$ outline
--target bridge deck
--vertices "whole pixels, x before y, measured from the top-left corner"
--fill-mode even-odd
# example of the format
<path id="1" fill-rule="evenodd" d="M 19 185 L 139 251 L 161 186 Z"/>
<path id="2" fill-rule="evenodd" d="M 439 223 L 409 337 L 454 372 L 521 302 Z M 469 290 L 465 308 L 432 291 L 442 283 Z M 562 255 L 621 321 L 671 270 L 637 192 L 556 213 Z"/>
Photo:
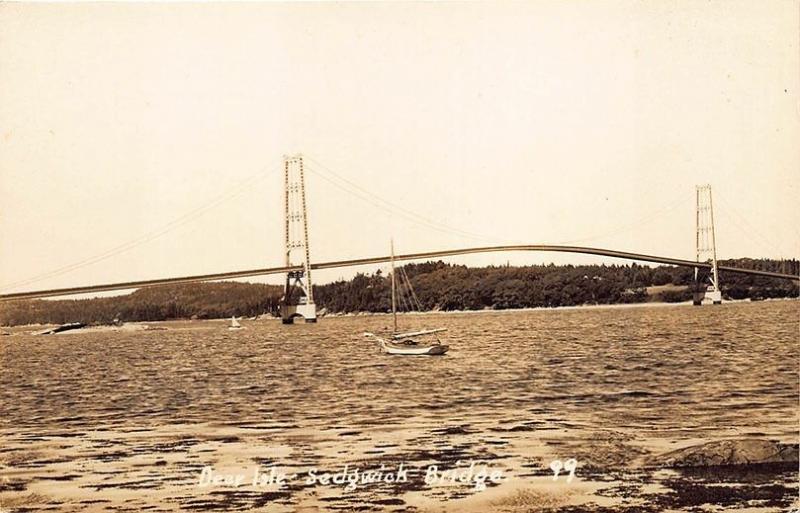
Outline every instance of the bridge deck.
<path id="1" fill-rule="evenodd" d="M 479 253 L 525 251 L 564 252 L 604 256 L 636 261 L 642 261 L 693 268 L 709 269 L 711 264 L 673 258 L 588 247 L 553 245 L 504 245 L 498 246 L 478 247 L 395 255 L 395 260 L 418 260 Z M 222 280 L 284 273 L 295 270 L 302 270 L 301 266 L 284 266 L 242 271 L 118 283 L 14 293 L 0 294 L 0 301 L 42 298 L 87 293 L 140 288 L 168 284 L 175 284 Z M 390 262 L 391 256 L 382 256 L 311 264 L 312 270 L 337 268 Z M 796 275 L 723 266 L 718 266 L 719 271 L 739 273 L 792 280 L 799 280 L 800 276 Z"/>

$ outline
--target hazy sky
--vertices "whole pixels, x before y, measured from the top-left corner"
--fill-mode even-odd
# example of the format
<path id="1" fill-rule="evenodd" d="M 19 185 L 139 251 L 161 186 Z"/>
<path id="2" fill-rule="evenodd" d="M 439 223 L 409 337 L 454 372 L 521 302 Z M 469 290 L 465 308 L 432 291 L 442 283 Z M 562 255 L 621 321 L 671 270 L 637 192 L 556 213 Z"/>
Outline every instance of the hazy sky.
<path id="1" fill-rule="evenodd" d="M 215 272 L 279 265 L 283 259 L 281 155 L 300 152 L 307 156 L 312 261 L 386 254 L 391 235 L 401 253 L 503 242 L 562 242 L 694 259 L 694 185 L 713 184 L 719 257 L 797 257 L 800 253 L 798 182 L 800 175 L 800 10 L 796 1 L 747 2 L 534 2 L 525 3 L 181 4 L 0 4 L 0 289 L 5 292 Z M 466 264 L 611 261 L 595 257 L 552 254 L 497 254 L 449 259 Z M 316 273 L 321 282 L 352 274 L 352 269 Z"/>

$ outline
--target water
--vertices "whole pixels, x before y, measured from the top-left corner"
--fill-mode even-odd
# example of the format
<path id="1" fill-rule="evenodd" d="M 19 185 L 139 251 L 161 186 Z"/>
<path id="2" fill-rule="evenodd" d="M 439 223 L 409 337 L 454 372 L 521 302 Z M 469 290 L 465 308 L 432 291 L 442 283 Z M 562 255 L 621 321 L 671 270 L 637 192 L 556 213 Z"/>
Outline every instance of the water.
<path id="1" fill-rule="evenodd" d="M 274 321 L 245 323 L 246 330 L 228 331 L 222 321 L 169 323 L 164 331 L 82 331 L 40 338 L 19 334 L 1 339 L 2 470 L 11 479 L 0 494 L 13 505 L 83 511 L 115 511 L 153 506 L 153 511 L 263 508 L 287 512 L 298 507 L 399 509 L 462 506 L 530 489 L 536 503 L 547 497 L 555 507 L 624 507 L 624 495 L 598 483 L 627 484 L 620 472 L 636 473 L 648 456 L 700 441 L 748 437 L 796 443 L 798 416 L 798 303 L 763 302 L 697 308 L 685 306 L 439 314 L 400 317 L 402 328 L 446 327 L 451 350 L 445 357 L 413 358 L 382 355 L 361 333 L 385 329 L 390 319 L 382 315 L 324 319 L 316 325 L 284 326 Z M 343 464 L 369 466 L 451 467 L 478 459 L 504 472 L 505 484 L 480 493 L 466 486 L 428 487 L 418 478 L 404 485 L 370 485 L 347 494 L 338 486 L 305 485 L 300 477 L 282 490 L 198 488 L 198 477 L 204 465 L 250 473 L 254 467 L 277 466 L 302 476 L 311 466 L 337 471 Z M 629 495 L 654 503 L 675 490 L 661 490 L 665 478 L 636 475 Z M 552 484 L 551 459 L 577 459 L 576 481 Z M 792 487 L 785 473 L 778 471 L 766 481 Z M 791 489 L 776 490 L 774 504 L 784 504 Z M 498 503 L 514 510 L 514 500 Z"/>

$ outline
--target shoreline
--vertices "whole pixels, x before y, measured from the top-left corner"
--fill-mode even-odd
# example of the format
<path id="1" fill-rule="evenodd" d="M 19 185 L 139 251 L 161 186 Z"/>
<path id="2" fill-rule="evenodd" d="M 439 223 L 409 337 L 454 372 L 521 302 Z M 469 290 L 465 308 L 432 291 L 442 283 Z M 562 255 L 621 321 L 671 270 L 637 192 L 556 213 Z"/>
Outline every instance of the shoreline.
<path id="1" fill-rule="evenodd" d="M 658 308 L 668 308 L 694 306 L 692 301 L 672 302 L 655 301 L 654 302 L 628 303 L 591 304 L 551 307 L 532 307 L 501 309 L 461 310 L 438 310 L 398 312 L 398 316 L 459 315 L 492 314 L 507 314 L 533 312 L 548 312 L 615 309 Z M 180 318 L 161 320 L 148 320 L 124 322 L 121 326 L 107 325 L 88 325 L 82 328 L 66 331 L 60 334 L 93 331 L 147 331 L 167 329 L 159 326 L 154 327 L 148 326 L 173 323 L 230 322 L 228 317 L 217 318 L 195 319 Z M 391 312 L 381 312 L 360 311 L 356 312 L 318 314 L 318 319 L 329 318 L 376 317 L 391 316 Z M 56 323 L 36 323 L 32 324 L 9 326 L 2 326 L 3 335 L 11 335 L 30 329 L 42 329 L 60 325 Z M 798 301 L 800 298 L 769 298 L 764 300 L 754 301 L 748 299 L 723 301 L 723 304 L 761 303 L 792 301 Z M 281 318 L 262 314 L 254 318 L 243 317 L 246 322 L 277 321 Z"/>
<path id="2" fill-rule="evenodd" d="M 642 308 L 652 307 L 661 308 L 688 306 L 694 306 L 692 301 L 672 302 L 655 301 L 654 302 L 628 303 L 590 304 L 568 306 L 546 307 L 531 307 L 500 309 L 463 310 L 438 310 L 398 312 L 398 315 L 424 315 L 457 314 L 502 313 L 512 313 L 546 311 L 581 310 L 613 309 Z M 328 313 L 321 317 L 347 317 L 370 316 L 390 316 L 391 312 L 380 312 L 358 311 L 360 312 L 336 313 Z M 786 301 L 796 301 L 800 298 L 770 298 L 759 301 L 753 301 L 749 299 L 723 301 L 723 304 L 760 303 Z"/>

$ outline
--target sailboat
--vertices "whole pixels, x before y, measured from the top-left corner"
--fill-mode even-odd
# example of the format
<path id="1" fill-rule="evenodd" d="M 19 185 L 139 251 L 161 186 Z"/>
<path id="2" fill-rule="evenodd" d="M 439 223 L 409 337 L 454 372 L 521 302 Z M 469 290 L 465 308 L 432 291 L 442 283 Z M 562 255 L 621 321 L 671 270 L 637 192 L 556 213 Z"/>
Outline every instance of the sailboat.
<path id="1" fill-rule="evenodd" d="M 243 329 L 243 327 L 234 316 L 232 316 L 231 323 L 229 327 L 227 328 L 230 330 L 238 330 Z"/>
<path id="2" fill-rule="evenodd" d="M 394 250 L 392 241 L 391 246 L 391 297 L 393 328 L 392 335 L 389 339 L 367 332 L 363 335 L 379 342 L 382 352 L 395 355 L 444 355 L 448 350 L 450 346 L 442 344 L 438 337 L 438 333 L 446 331 L 446 328 L 427 329 L 402 333 L 398 331 L 397 318 L 397 293 L 396 274 L 394 262 Z M 408 302 L 415 303 L 419 310 L 421 306 L 411 286 L 411 282 L 401 267 L 401 273 L 411 296 Z M 415 339 L 433 335 L 434 341 L 422 343 Z"/>

